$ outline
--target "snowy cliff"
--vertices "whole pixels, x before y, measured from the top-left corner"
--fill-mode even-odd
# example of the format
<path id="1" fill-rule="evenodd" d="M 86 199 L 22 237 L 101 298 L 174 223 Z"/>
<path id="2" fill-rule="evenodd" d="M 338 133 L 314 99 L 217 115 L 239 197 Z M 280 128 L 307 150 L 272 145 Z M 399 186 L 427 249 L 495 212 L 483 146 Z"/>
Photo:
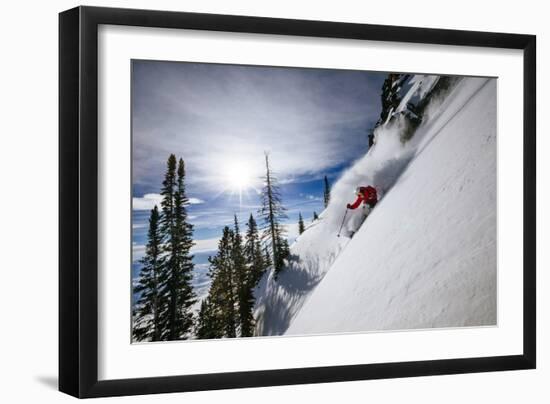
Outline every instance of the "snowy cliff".
<path id="1" fill-rule="evenodd" d="M 401 136 L 406 120 L 397 116 L 379 126 L 375 132 L 376 144 L 333 185 L 330 204 L 320 216 L 292 245 L 289 263 L 274 281 L 272 273 L 266 273 L 256 291 L 256 335 L 305 334 L 496 324 L 496 80 L 464 77 L 446 96 L 431 102 L 412 138 L 404 143 Z M 355 186 L 373 184 L 379 191 L 381 200 L 361 227 L 361 211 L 348 211 L 341 238 L 338 233 L 347 203 L 353 200 Z M 424 96 L 434 84 L 433 76 L 415 76 L 408 82 L 411 86 L 403 100 Z M 346 236 L 357 230 L 352 239 Z M 401 104 L 396 112 L 403 112 Z"/>

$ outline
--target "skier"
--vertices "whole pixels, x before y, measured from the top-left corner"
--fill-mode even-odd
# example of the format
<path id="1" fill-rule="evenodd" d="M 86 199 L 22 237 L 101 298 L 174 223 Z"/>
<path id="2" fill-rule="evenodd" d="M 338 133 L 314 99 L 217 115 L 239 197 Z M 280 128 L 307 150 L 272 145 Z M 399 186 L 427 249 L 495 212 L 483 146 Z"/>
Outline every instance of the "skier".
<path id="1" fill-rule="evenodd" d="M 353 210 L 357 208 L 362 204 L 363 209 L 359 225 L 355 225 L 356 229 L 360 227 L 370 212 L 378 202 L 378 197 L 376 189 L 372 186 L 368 185 L 370 186 L 358 187 L 356 188 L 356 192 L 357 198 L 353 204 L 348 203 L 346 207 L 347 209 L 342 220 L 340 228 L 338 232 L 338 237 L 340 237 L 340 234 L 344 225 L 348 210 Z M 348 237 L 352 238 L 356 231 L 357 230 L 352 230 L 348 232 Z"/>
<path id="2" fill-rule="evenodd" d="M 347 203 L 347 209 L 354 209 L 358 208 L 363 201 L 363 207 L 368 206 L 372 209 L 376 205 L 378 201 L 377 192 L 375 188 L 369 185 L 370 186 L 356 188 L 356 193 L 357 197 L 356 201 L 352 204 Z"/>

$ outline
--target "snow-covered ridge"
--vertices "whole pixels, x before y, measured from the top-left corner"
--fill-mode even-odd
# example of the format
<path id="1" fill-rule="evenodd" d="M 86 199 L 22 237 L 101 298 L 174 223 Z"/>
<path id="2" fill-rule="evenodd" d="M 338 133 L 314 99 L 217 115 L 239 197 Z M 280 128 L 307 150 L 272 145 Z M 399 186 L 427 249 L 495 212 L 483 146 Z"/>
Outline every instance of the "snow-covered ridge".
<path id="1" fill-rule="evenodd" d="M 376 145 L 333 185 L 329 206 L 292 246 L 290 262 L 275 281 L 269 272 L 262 280 L 256 292 L 257 335 L 272 335 L 469 325 L 494 324 L 496 317 L 496 250 L 495 246 L 496 224 L 496 125 L 496 83 L 489 79 L 465 78 L 437 105 L 433 101 L 413 138 L 404 144 L 399 137 L 407 120 L 398 118 L 376 128 Z M 376 186 L 381 196 L 379 204 L 352 239 L 337 236 L 347 203 L 352 200 L 355 187 L 368 184 Z M 404 98 L 422 97 L 435 82 L 431 77 L 413 76 L 411 86 Z M 349 211 L 344 228 L 344 233 L 359 227 L 361 211 Z"/>

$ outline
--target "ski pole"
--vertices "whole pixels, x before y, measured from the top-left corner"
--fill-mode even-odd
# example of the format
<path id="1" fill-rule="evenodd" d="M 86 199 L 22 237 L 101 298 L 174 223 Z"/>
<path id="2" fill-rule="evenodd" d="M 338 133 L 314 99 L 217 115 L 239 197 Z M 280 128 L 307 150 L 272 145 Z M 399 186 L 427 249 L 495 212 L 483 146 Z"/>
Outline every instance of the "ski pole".
<path id="1" fill-rule="evenodd" d="M 347 215 L 348 209 L 346 209 L 341 225 L 338 233 L 337 237 L 340 237 L 340 235 L 345 219 Z"/>

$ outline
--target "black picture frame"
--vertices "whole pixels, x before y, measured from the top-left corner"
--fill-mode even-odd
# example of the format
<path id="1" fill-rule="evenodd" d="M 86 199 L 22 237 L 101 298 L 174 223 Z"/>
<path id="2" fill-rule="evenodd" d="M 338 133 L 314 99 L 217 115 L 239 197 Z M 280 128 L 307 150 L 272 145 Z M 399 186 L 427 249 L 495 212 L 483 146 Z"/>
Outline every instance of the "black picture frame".
<path id="1" fill-rule="evenodd" d="M 449 30 L 253 17 L 142 10 L 87 7 L 78 7 L 59 14 L 59 285 L 59 390 L 79 398 L 284 385 L 495 371 L 535 368 L 536 364 L 536 148 L 536 36 L 527 35 Z M 523 262 L 523 353 L 519 355 L 490 357 L 289 369 L 99 381 L 98 372 L 98 143 L 98 28 L 100 24 L 284 35 L 447 45 L 518 49 L 523 51 L 524 65 L 523 114 L 524 178 L 523 201 L 524 205 Z"/>

